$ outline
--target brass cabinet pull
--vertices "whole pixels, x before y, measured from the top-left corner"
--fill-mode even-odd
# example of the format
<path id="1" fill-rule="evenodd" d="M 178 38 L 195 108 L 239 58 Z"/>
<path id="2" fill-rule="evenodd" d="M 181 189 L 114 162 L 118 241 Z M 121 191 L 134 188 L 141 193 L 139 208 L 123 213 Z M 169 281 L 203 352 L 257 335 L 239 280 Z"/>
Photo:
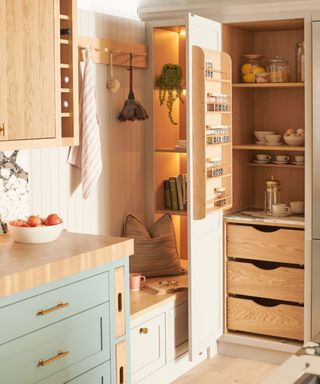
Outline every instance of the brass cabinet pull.
<path id="1" fill-rule="evenodd" d="M 43 310 L 44 309 L 40 309 L 37 313 L 38 317 L 40 315 L 45 315 L 55 311 L 66 307 L 69 306 L 69 303 L 66 302 L 66 303 L 59 302 L 57 305 L 51 308 Z"/>
<path id="2" fill-rule="evenodd" d="M 5 136 L 6 132 L 6 123 L 2 123 L 1 125 L 0 123 L 0 133 L 3 135 L 1 136 Z"/>
<path id="3" fill-rule="evenodd" d="M 139 331 L 141 335 L 142 334 L 147 334 L 148 332 L 148 328 L 144 327 L 139 329 L 141 330 Z"/>
<path id="4" fill-rule="evenodd" d="M 38 362 L 38 366 L 45 366 L 53 362 L 65 357 L 69 354 L 69 351 L 59 351 L 57 355 L 46 360 L 40 359 Z"/>

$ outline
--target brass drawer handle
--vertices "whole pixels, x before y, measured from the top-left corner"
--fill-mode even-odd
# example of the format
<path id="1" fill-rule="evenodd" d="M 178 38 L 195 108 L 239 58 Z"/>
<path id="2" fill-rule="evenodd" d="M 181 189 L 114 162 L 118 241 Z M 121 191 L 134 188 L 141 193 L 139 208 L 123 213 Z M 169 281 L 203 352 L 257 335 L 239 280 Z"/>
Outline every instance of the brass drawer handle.
<path id="1" fill-rule="evenodd" d="M 1 125 L 0 123 L 0 133 L 3 135 L 1 136 L 5 136 L 6 132 L 6 123 L 2 123 Z"/>
<path id="2" fill-rule="evenodd" d="M 45 315 L 55 311 L 66 307 L 69 306 L 69 303 L 66 302 L 66 303 L 59 302 L 57 305 L 51 308 L 43 310 L 44 309 L 40 309 L 37 313 L 37 316 L 41 315 Z"/>
<path id="3" fill-rule="evenodd" d="M 142 334 L 147 334 L 148 332 L 148 328 L 144 327 L 142 329 L 141 327 L 139 333 Z"/>
<path id="4" fill-rule="evenodd" d="M 65 357 L 69 354 L 69 351 L 59 351 L 57 355 L 46 360 L 40 359 L 38 362 L 38 366 L 45 366 L 53 362 Z"/>

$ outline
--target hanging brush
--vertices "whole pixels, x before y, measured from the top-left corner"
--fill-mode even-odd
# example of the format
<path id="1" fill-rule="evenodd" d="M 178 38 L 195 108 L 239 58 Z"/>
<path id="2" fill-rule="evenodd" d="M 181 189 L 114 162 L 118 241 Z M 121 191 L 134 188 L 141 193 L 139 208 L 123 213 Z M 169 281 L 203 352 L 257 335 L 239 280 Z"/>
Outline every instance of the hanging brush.
<path id="1" fill-rule="evenodd" d="M 128 99 L 126 100 L 122 110 L 118 117 L 119 122 L 120 121 L 125 121 L 144 120 L 148 119 L 149 116 L 148 116 L 147 112 L 140 102 L 136 100 L 133 91 L 133 80 L 132 57 L 132 53 L 130 53 L 130 64 L 129 68 L 130 76 L 130 88 L 128 96 Z"/>

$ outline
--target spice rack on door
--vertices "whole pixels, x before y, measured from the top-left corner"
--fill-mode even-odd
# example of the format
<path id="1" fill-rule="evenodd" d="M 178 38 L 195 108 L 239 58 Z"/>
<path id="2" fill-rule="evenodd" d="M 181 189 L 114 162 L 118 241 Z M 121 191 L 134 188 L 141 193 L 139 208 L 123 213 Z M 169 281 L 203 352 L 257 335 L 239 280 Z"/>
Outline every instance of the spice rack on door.
<path id="1" fill-rule="evenodd" d="M 232 102 L 231 59 L 226 53 L 207 50 L 193 45 L 193 91 L 193 159 L 194 208 L 193 217 L 198 220 L 203 219 L 207 215 L 221 209 L 230 209 L 232 205 Z"/>
<path id="2" fill-rule="evenodd" d="M 60 86 L 60 97 L 61 107 L 60 112 L 62 135 L 62 144 L 67 146 L 70 145 L 77 145 L 79 140 L 78 129 L 78 80 L 78 56 L 76 40 L 76 18 L 77 8 L 75 0 L 60 0 L 60 12 L 59 16 L 60 20 L 60 32 L 59 30 L 60 38 L 59 42 L 60 46 L 60 77 L 61 81 Z"/>

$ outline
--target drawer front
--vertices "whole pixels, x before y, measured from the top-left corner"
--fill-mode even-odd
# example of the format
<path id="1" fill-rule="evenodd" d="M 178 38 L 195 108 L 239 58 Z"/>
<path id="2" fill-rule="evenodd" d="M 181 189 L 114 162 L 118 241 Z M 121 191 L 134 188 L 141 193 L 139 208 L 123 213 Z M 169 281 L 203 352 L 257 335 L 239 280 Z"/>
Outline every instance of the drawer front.
<path id="1" fill-rule="evenodd" d="M 69 317 L 105 302 L 109 300 L 109 276 L 107 272 L 62 287 L 7 306 L 0 309 L 0 344 L 4 343 L 10 340 L 24 335 Z M 20 320 L 23 316 L 23 321 Z"/>
<path id="2" fill-rule="evenodd" d="M 107 362 L 84 374 L 76 378 L 66 382 L 65 384 L 110 384 L 111 382 L 111 377 L 110 362 Z"/>
<path id="3" fill-rule="evenodd" d="M 298 340 L 303 340 L 303 324 L 304 308 L 299 306 L 280 304 L 274 307 L 260 305 L 253 301 L 248 299 L 234 298 L 228 298 L 228 305 L 227 325 L 229 330 L 234 330 L 272 336 Z"/>
<path id="4" fill-rule="evenodd" d="M 176 358 L 184 353 L 188 350 L 188 302 L 185 302 L 176 306 L 169 311 L 169 333 L 170 331 L 169 340 L 169 347 L 172 350 L 168 350 L 170 361 Z"/>
<path id="5" fill-rule="evenodd" d="M 227 292 L 231 294 L 235 294 L 265 298 L 300 303 L 304 303 L 304 269 L 280 267 L 270 270 L 260 268 L 250 263 L 227 261 Z"/>
<path id="6" fill-rule="evenodd" d="M 227 256 L 234 258 L 261 260 L 304 265 L 304 230 L 287 229 L 272 227 L 243 225 L 227 224 Z M 263 230 L 269 230 L 275 229 L 271 232 L 266 232 Z"/>
<path id="7" fill-rule="evenodd" d="M 109 313 L 109 302 L 35 332 L 5 344 L 0 347 L 0 362 L 1 382 L 13 384 L 33 384 L 51 377 L 57 375 L 56 383 L 65 382 L 65 378 L 69 379 L 78 375 L 85 371 L 110 359 Z M 72 375 L 70 378 L 70 370 L 72 370 Z M 80 368 L 77 372 L 77 364 Z"/>
<path id="8" fill-rule="evenodd" d="M 131 358 L 132 380 L 134 384 L 150 374 L 165 365 L 166 362 L 165 357 L 165 313 L 163 313 L 158 316 L 139 325 L 131 330 Z"/>

